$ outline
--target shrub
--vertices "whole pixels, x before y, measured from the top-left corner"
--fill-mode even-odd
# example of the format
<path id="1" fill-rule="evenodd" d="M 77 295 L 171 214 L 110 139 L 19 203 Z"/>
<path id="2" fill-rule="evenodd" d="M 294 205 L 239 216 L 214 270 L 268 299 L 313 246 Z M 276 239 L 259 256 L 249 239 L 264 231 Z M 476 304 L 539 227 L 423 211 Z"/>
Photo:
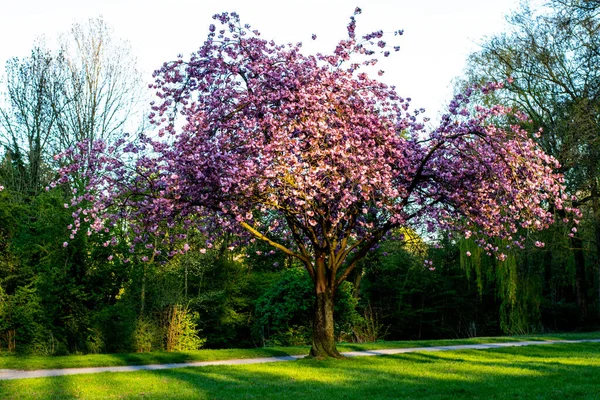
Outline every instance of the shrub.
<path id="1" fill-rule="evenodd" d="M 197 350 L 202 347 L 206 340 L 199 337 L 199 331 L 195 322 L 198 318 L 198 313 L 191 312 L 185 307 L 178 305 L 167 307 L 167 311 L 164 319 L 165 341 L 165 349 L 170 352 L 175 351 Z"/>
<path id="2" fill-rule="evenodd" d="M 146 318 L 139 318 L 137 322 L 136 327 L 133 333 L 133 344 L 135 352 L 148 352 L 161 347 L 161 339 L 160 330 L 153 320 Z"/>

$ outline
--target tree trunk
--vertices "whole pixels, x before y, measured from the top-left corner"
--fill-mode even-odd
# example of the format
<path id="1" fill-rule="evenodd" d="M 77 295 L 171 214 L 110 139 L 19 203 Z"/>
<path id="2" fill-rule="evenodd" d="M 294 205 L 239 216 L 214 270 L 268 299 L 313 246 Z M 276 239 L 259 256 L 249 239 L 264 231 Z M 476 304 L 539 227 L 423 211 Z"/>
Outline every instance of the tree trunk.
<path id="1" fill-rule="evenodd" d="M 596 219 L 595 229 L 596 245 L 596 249 L 597 257 L 596 255 L 597 289 L 597 301 L 598 299 L 597 318 L 600 322 L 600 216 L 597 216 Z"/>
<path id="2" fill-rule="evenodd" d="M 592 188 L 591 192 L 592 198 L 592 207 L 594 218 L 594 223 L 596 254 L 596 258 L 597 288 L 597 298 L 598 302 L 597 313 L 597 318 L 600 322 L 600 206 L 599 202 L 600 194 L 598 190 L 598 186 L 596 178 L 593 178 L 592 183 Z"/>
<path id="3" fill-rule="evenodd" d="M 143 270 L 141 286 L 140 299 L 140 318 L 143 318 L 145 311 L 145 300 L 146 276 L 147 264 L 143 262 Z"/>
<path id="4" fill-rule="evenodd" d="M 360 295 L 360 285 L 362 280 L 363 274 L 363 268 L 361 267 L 357 267 L 354 272 L 355 276 L 354 279 L 354 285 L 353 292 L 352 294 L 354 298 L 358 299 Z"/>
<path id="5" fill-rule="evenodd" d="M 575 287 L 580 316 L 579 317 L 580 322 L 586 322 L 588 317 L 587 296 L 587 284 L 585 270 L 585 257 L 583 251 L 583 243 L 580 237 L 576 236 L 570 240 L 574 250 L 575 266 Z"/>
<path id="6" fill-rule="evenodd" d="M 325 358 L 332 357 L 337 358 L 342 357 L 337 350 L 336 345 L 334 331 L 334 291 L 325 285 L 320 285 L 318 281 L 315 286 L 316 297 L 314 311 L 313 332 L 312 347 L 310 351 L 310 356 L 317 358 Z"/>

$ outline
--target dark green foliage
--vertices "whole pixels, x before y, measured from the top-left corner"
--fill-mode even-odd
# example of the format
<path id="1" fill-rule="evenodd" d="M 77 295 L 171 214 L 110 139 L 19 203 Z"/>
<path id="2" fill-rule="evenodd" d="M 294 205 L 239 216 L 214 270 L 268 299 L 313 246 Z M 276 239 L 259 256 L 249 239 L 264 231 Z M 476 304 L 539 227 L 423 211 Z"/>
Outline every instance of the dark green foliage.
<path id="1" fill-rule="evenodd" d="M 253 330 L 261 345 L 293 345 L 308 344 L 312 336 L 312 323 L 314 300 L 314 289 L 307 272 L 302 267 L 294 267 L 285 270 L 281 273 L 279 279 L 256 301 L 256 317 Z M 353 325 L 359 322 L 362 317 L 356 312 L 357 301 L 352 295 L 352 285 L 346 281 L 338 290 L 336 294 L 334 311 L 336 336 L 345 333 L 350 333 Z"/>
<path id="2" fill-rule="evenodd" d="M 94 317 L 93 326 L 100 328 L 103 335 L 104 343 L 103 350 L 107 352 L 122 352 L 133 351 L 133 336 L 138 315 L 131 302 L 124 301 L 119 302 L 114 305 L 108 306 L 99 311 Z"/>
<path id="3" fill-rule="evenodd" d="M 258 299 L 256 306 L 256 319 L 254 327 L 255 336 L 261 341 L 261 345 L 287 345 L 308 344 L 312 333 L 310 328 L 314 298 L 312 284 L 305 270 L 295 267 L 283 272 L 280 278 L 269 288 L 265 294 Z"/>
<path id="4" fill-rule="evenodd" d="M 361 302 L 368 301 L 377 315 L 380 323 L 388 327 L 386 338 L 393 340 L 491 335 L 499 333 L 497 310 L 494 297 L 487 286 L 480 294 L 475 283 L 467 278 L 459 266 L 458 248 L 446 239 L 440 249 L 431 249 L 428 257 L 432 260 L 435 270 L 431 270 L 423 265 L 423 258 L 394 242 L 383 243 L 371 263 L 365 270 L 365 275 L 362 281 Z"/>
<path id="5" fill-rule="evenodd" d="M 30 198 L 28 202 L 23 202 L 20 194 L 7 191 L 0 193 L 0 215 L 3 239 L 0 266 L 0 282 L 7 304 L 24 304 L 19 295 L 26 288 L 31 294 L 28 304 L 35 305 L 39 312 L 34 319 L 25 318 L 20 322 L 22 335 L 16 335 L 17 351 L 29 351 L 56 352 L 59 347 L 65 351 L 77 352 L 86 351 L 96 313 L 108 304 L 113 304 L 126 276 L 127 270 L 118 263 L 108 261 L 108 249 L 98 250 L 98 246 L 81 233 L 70 240 L 67 225 L 72 222 L 71 211 L 64 207 L 66 199 L 61 191 L 55 189 Z M 68 246 L 64 247 L 63 242 L 69 242 Z"/>
<path id="6" fill-rule="evenodd" d="M 254 345 L 250 336 L 250 331 L 254 302 L 270 279 L 270 274 L 255 274 L 243 263 L 233 260 L 234 255 L 215 250 L 201 256 L 188 254 L 181 262 L 188 264 L 188 298 L 190 310 L 198 312 L 199 316 L 198 323 L 203 335 L 207 340 L 205 346 L 214 348 L 248 346 Z"/>
<path id="7" fill-rule="evenodd" d="M 190 324 L 196 326 L 205 346 L 213 348 L 300 344 L 307 343 L 311 335 L 313 288 L 305 271 L 280 254 L 270 255 L 257 244 L 237 252 L 227 250 L 227 237 L 203 254 L 194 249 L 163 264 L 123 263 L 116 257 L 109 259 L 115 252 L 127 254 L 127 247 L 114 249 L 102 245 L 110 236 L 77 234 L 72 240 L 66 227 L 71 221 L 71 210 L 64 208 L 65 196 L 58 188 L 24 200 L 10 191 L 0 192 L 0 284 L 2 301 L 0 321 L 0 346 L 6 350 L 13 339 L 16 351 L 49 354 L 88 352 L 126 352 L 165 348 L 166 317 L 176 306 L 189 310 Z M 544 248 L 529 247 L 508 262 L 500 263 L 480 253 L 468 243 L 443 240 L 439 249 L 429 248 L 427 256 L 414 246 L 387 241 L 365 259 L 356 275 L 338 291 L 335 311 L 337 339 L 348 341 L 373 340 L 384 336 L 389 339 L 460 337 L 498 334 L 502 330 L 513 333 L 531 332 L 537 329 L 562 330 L 581 326 L 574 289 L 575 275 L 574 257 L 567 238 L 558 231 L 548 231 L 538 238 L 549 244 Z M 595 254 L 587 248 L 585 263 L 595 263 Z M 423 256 L 433 261 L 434 272 L 423 266 Z M 365 328 L 379 326 L 378 335 L 369 335 Z M 475 255 L 469 258 L 461 257 L 468 248 Z M 190 245 L 202 239 L 190 237 Z M 580 231 L 588 232 L 584 221 Z"/>
<path id="8" fill-rule="evenodd" d="M 50 193 L 43 193 L 31 199 L 30 203 L 19 203 L 19 194 L 3 193 L 2 209 L 9 209 L 14 223 L 9 225 L 10 232 L 4 233 L 7 238 L 6 247 L 11 253 L 0 278 L 0 284 L 4 289 L 8 304 L 24 306 L 24 304 L 34 305 L 38 314 L 31 318 L 24 318 L 20 323 L 21 336 L 16 335 L 16 346 L 18 351 L 24 351 L 41 346 L 53 347 L 54 340 L 62 341 L 77 331 L 77 326 L 84 316 L 80 312 L 78 298 L 71 303 L 70 313 L 64 311 L 73 296 L 87 296 L 78 290 L 69 272 L 74 265 L 71 251 L 78 252 L 77 248 L 66 249 L 61 245 L 67 238 L 66 226 L 68 218 L 60 192 L 54 191 Z M 40 343 L 33 339 L 43 339 L 47 334 L 50 338 L 48 343 Z M 30 299 L 21 299 L 23 289 L 28 291 Z"/>
<path id="9" fill-rule="evenodd" d="M 500 326 L 503 332 L 509 334 L 524 334 L 546 330 L 553 331 L 565 331 L 584 327 L 581 323 L 581 313 L 578 307 L 575 289 L 576 284 L 575 257 L 574 253 L 569 247 L 569 237 L 563 232 L 564 228 L 558 225 L 549 230 L 532 236 L 525 249 L 509 250 L 507 259 L 501 262 L 486 255 L 470 240 L 459 241 L 460 253 L 460 263 L 468 278 L 476 281 L 479 291 L 483 293 L 486 287 L 493 287 L 493 291 L 499 303 Z M 536 247 L 535 242 L 544 242 L 544 247 Z M 506 243 L 498 242 L 498 246 L 507 247 Z M 470 257 L 465 256 L 467 252 L 471 253 Z M 589 249 L 586 253 L 591 256 Z"/>
<path id="10" fill-rule="evenodd" d="M 0 286 L 0 349 L 12 349 L 21 352 L 25 352 L 32 351 L 43 352 L 41 345 L 44 341 L 46 332 L 45 327 L 39 322 L 43 320 L 44 313 L 39 296 L 36 292 L 35 288 L 31 285 L 27 286 L 19 286 L 12 296 L 5 294 Z M 22 344 L 30 344 L 39 348 L 32 348 Z"/>

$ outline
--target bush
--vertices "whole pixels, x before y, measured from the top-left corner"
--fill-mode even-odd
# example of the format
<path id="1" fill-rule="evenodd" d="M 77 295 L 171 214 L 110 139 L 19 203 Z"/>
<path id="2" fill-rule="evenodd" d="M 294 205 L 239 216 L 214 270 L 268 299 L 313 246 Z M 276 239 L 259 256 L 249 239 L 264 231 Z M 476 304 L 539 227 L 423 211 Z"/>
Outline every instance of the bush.
<path id="1" fill-rule="evenodd" d="M 162 347 L 160 330 L 155 322 L 148 318 L 139 318 L 136 325 L 133 335 L 133 344 L 135 352 L 149 352 L 153 350 L 159 349 Z"/>
<path id="2" fill-rule="evenodd" d="M 202 347 L 206 340 L 199 337 L 199 331 L 195 321 L 198 319 L 198 313 L 191 312 L 186 308 L 179 305 L 176 305 L 168 307 L 164 320 L 165 342 L 165 350 L 169 352 L 176 351 L 196 350 Z"/>
<path id="3" fill-rule="evenodd" d="M 86 349 L 88 353 L 99 354 L 103 352 L 105 347 L 104 338 L 101 330 L 96 328 L 89 328 L 88 331 L 89 333 L 87 337 L 86 344 Z"/>
<path id="4" fill-rule="evenodd" d="M 25 353 L 35 353 L 37 349 L 41 349 L 45 343 L 49 333 L 41 322 L 43 318 L 43 313 L 39 298 L 35 288 L 31 285 L 18 287 L 16 291 L 13 295 L 7 295 L 0 287 L 0 348 L 4 348 L 10 351 L 15 351 Z"/>
<path id="5" fill-rule="evenodd" d="M 135 304 L 127 298 L 119 301 L 113 305 L 105 307 L 95 315 L 92 329 L 99 332 L 104 343 L 104 351 L 111 352 L 128 352 L 137 350 L 134 341 L 135 334 L 138 324 L 138 314 L 135 308 Z M 88 334 L 88 343 L 90 342 L 90 338 Z"/>
<path id="6" fill-rule="evenodd" d="M 378 316 L 369 303 L 368 303 L 363 312 L 363 316 L 357 319 L 351 328 L 351 334 L 343 331 L 339 341 L 345 341 L 359 343 L 375 342 L 384 339 L 389 328 L 390 327 L 380 323 Z"/>

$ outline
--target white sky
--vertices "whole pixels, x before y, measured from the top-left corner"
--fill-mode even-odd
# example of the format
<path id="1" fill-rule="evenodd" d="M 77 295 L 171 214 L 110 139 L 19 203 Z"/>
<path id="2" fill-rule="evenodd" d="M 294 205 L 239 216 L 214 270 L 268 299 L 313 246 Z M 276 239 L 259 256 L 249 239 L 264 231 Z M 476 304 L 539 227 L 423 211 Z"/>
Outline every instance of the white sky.
<path id="1" fill-rule="evenodd" d="M 461 74 L 466 57 L 485 36 L 502 31 L 505 26 L 504 15 L 518 6 L 519 0 L 307 0 L 301 1 L 269 0 L 45 0 L 0 0 L 0 62 L 3 74 L 5 61 L 12 56 L 27 56 L 36 38 L 45 34 L 48 44 L 52 44 L 58 33 L 67 31 L 73 22 L 82 22 L 91 17 L 103 16 L 106 22 L 114 28 L 115 36 L 129 41 L 140 66 L 150 81 L 150 73 L 165 61 L 172 60 L 180 53 L 188 55 L 204 42 L 213 14 L 225 11 L 237 11 L 243 21 L 262 32 L 262 37 L 286 43 L 302 41 L 308 51 L 328 51 L 333 49 L 338 40 L 345 37 L 348 19 L 357 5 L 363 9 L 363 14 L 358 17 L 357 30 L 358 35 L 381 29 L 390 33 L 401 28 L 406 33 L 399 39 L 400 52 L 394 53 L 380 67 L 385 70 L 384 81 L 397 86 L 400 95 L 413 98 L 413 107 L 426 107 L 428 116 L 435 118 L 450 97 L 452 80 Z M 314 43 L 310 38 L 313 32 L 319 38 Z"/>

